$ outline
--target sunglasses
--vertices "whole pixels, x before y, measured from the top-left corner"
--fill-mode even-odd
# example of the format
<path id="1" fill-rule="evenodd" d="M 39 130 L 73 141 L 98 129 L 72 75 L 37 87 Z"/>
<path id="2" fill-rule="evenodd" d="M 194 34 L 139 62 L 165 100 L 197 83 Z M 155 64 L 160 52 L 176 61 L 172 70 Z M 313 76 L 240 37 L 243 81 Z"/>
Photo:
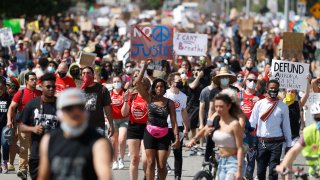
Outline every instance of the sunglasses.
<path id="1" fill-rule="evenodd" d="M 195 69 L 192 71 L 201 71 L 201 69 Z"/>
<path id="2" fill-rule="evenodd" d="M 45 86 L 47 89 L 55 89 L 57 87 L 54 85 L 49 85 Z"/>
<path id="3" fill-rule="evenodd" d="M 71 106 L 68 106 L 61 109 L 66 112 L 71 112 L 75 110 L 76 109 L 80 111 L 85 111 L 85 105 L 75 105 Z"/>
<path id="4" fill-rule="evenodd" d="M 258 80 L 250 79 L 246 79 L 250 82 L 252 82 L 252 81 L 256 83 L 257 81 Z"/>

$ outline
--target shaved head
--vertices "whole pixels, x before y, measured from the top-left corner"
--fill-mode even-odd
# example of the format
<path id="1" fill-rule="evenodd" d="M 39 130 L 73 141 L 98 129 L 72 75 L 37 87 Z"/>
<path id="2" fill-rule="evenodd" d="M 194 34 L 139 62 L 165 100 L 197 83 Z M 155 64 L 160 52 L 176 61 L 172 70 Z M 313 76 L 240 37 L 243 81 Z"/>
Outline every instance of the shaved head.
<path id="1" fill-rule="evenodd" d="M 60 63 L 58 67 L 58 72 L 67 73 L 68 71 L 68 67 L 66 63 Z"/>

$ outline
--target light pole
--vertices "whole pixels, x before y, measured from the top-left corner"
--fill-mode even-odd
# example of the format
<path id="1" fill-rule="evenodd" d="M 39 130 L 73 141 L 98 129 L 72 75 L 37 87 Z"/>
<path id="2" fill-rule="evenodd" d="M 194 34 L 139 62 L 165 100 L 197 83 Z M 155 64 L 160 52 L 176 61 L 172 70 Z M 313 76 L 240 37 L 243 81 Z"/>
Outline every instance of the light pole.
<path id="1" fill-rule="evenodd" d="M 246 0 L 246 18 L 249 18 L 250 8 L 250 0 Z"/>
<path id="2" fill-rule="evenodd" d="M 285 0 L 284 8 L 285 22 L 285 32 L 287 32 L 289 28 L 289 0 Z"/>

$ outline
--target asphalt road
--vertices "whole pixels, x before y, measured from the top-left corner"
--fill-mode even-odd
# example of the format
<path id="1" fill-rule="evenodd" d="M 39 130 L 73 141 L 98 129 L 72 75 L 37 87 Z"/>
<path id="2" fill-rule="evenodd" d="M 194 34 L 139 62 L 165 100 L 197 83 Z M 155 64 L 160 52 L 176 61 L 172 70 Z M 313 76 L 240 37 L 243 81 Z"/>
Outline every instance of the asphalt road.
<path id="1" fill-rule="evenodd" d="M 182 180 L 191 180 L 196 173 L 201 169 L 202 159 L 203 161 L 203 156 L 197 156 L 199 155 L 193 156 L 189 156 L 189 152 L 184 147 L 183 154 L 183 165 Z M 113 175 L 115 180 L 121 180 L 125 179 L 129 180 L 129 158 L 126 153 L 124 161 L 125 163 L 125 168 L 122 170 L 113 170 Z M 10 172 L 7 174 L 0 174 L 0 180 L 15 180 L 19 179 L 14 172 Z M 300 155 L 294 163 L 299 164 L 305 164 L 305 162 L 304 158 Z M 168 162 L 172 169 L 174 168 L 173 156 L 172 152 Z M 144 175 L 142 169 L 141 163 L 140 162 L 139 175 L 139 180 L 142 180 Z M 174 179 L 174 174 L 173 172 L 168 174 L 167 179 L 172 180 Z M 16 159 L 16 167 L 18 161 Z"/>

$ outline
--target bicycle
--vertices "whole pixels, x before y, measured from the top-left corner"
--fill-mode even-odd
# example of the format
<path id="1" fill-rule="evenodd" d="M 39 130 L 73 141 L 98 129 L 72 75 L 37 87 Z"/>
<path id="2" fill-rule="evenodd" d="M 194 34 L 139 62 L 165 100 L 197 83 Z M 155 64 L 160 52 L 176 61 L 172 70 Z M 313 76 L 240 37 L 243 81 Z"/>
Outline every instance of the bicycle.
<path id="1" fill-rule="evenodd" d="M 189 149 L 185 151 L 190 151 L 190 156 L 192 156 L 196 155 L 200 156 L 204 155 L 205 151 L 205 148 L 203 148 L 199 146 L 194 146 Z"/>
<path id="2" fill-rule="evenodd" d="M 282 173 L 279 173 L 284 176 L 290 174 L 292 174 L 295 178 L 296 179 L 308 180 L 310 176 L 310 175 L 309 173 L 304 172 L 304 168 L 299 166 L 307 166 L 309 165 L 293 164 L 293 166 L 297 166 L 297 168 L 295 170 L 291 171 L 286 171 Z M 317 179 L 320 179 L 320 173 L 317 172 L 319 172 L 319 168 L 315 167 L 316 169 L 315 173 L 311 175 L 311 177 L 313 177 Z"/>
<path id="3" fill-rule="evenodd" d="M 196 173 L 193 179 L 194 180 L 203 180 L 201 179 L 208 180 L 213 180 L 216 175 L 217 171 L 218 163 L 217 159 L 219 158 L 218 155 L 219 154 L 216 154 L 217 149 L 214 149 L 212 157 L 211 155 L 208 162 L 203 161 L 202 166 L 200 171 Z"/>

